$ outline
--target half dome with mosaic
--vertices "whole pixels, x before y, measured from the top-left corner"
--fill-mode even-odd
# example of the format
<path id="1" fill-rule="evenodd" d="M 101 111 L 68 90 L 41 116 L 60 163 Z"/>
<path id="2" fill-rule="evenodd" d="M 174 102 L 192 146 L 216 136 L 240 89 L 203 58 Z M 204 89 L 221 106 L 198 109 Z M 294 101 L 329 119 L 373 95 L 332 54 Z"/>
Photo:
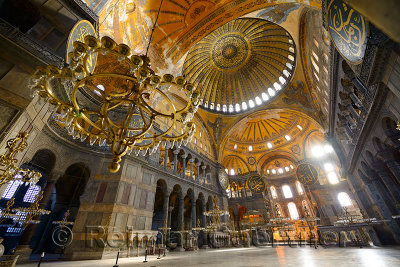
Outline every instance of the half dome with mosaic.
<path id="1" fill-rule="evenodd" d="M 283 28 L 266 20 L 251 18 L 240 18 L 227 23 L 205 37 L 190 49 L 184 63 L 183 72 L 186 79 L 198 87 L 200 94 L 200 107 L 209 111 L 220 113 L 231 114 L 242 112 L 257 107 L 275 98 L 289 83 L 294 73 L 296 52 L 295 44 L 289 33 Z"/>

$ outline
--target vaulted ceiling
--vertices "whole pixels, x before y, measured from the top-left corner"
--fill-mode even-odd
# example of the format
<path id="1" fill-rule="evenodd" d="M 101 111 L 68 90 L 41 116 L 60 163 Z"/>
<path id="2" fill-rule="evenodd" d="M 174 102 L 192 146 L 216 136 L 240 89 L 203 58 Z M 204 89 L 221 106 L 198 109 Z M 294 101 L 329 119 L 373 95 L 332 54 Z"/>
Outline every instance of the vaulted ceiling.
<path id="1" fill-rule="evenodd" d="M 321 0 L 304 1 L 212 0 L 166 0 L 162 1 L 114 0 L 104 1 L 86 0 L 87 4 L 100 16 L 99 34 L 111 36 L 119 43 L 126 43 L 138 54 L 144 54 L 149 45 L 149 55 L 154 70 L 160 74 L 169 73 L 184 76 L 194 84 L 200 92 L 201 106 L 196 115 L 196 123 L 201 129 L 192 142 L 199 150 L 216 159 L 228 169 L 232 168 L 243 172 L 256 170 L 267 176 L 275 169 L 290 173 L 298 162 L 307 156 L 308 147 L 317 142 L 322 142 L 329 107 L 327 103 L 329 77 L 325 74 L 328 64 L 324 55 L 329 52 L 330 44 L 323 29 L 313 27 L 314 23 L 321 26 Z M 165 88 L 165 92 L 173 95 L 174 99 L 182 104 L 186 96 L 172 88 Z M 151 31 L 159 10 L 157 26 L 149 44 Z"/>

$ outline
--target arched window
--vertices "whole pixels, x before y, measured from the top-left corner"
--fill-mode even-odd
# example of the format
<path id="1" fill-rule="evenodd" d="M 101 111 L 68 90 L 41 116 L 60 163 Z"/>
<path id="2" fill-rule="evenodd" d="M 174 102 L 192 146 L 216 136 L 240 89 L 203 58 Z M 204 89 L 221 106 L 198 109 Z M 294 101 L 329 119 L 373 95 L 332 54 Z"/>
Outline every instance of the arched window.
<path id="1" fill-rule="evenodd" d="M 291 198 L 293 197 L 290 186 L 288 185 L 284 185 L 283 187 L 282 185 L 282 190 L 285 198 Z"/>
<path id="2" fill-rule="evenodd" d="M 352 202 L 350 198 L 346 192 L 342 192 L 338 193 L 338 198 L 339 202 L 342 207 L 347 207 L 352 205 Z"/>
<path id="3" fill-rule="evenodd" d="M 41 187 L 38 185 L 30 185 L 30 186 L 27 191 L 23 199 L 24 202 L 34 203 L 35 201 L 36 196 L 38 195 L 41 190 Z"/>
<path id="4" fill-rule="evenodd" d="M 299 181 L 296 181 L 295 185 L 296 183 L 296 188 L 299 195 L 305 194 L 304 193 L 303 188 L 300 182 Z"/>
<path id="5" fill-rule="evenodd" d="M 298 211 L 297 210 L 296 206 L 293 202 L 289 202 L 291 203 L 288 203 L 288 208 L 290 215 L 290 216 L 292 220 L 296 220 L 299 219 Z"/>
<path id="6" fill-rule="evenodd" d="M 15 194 L 19 187 L 22 181 L 14 180 L 9 183 L 2 196 L 2 198 L 7 199 L 11 199 Z"/>
<path id="7" fill-rule="evenodd" d="M 277 192 L 275 187 L 273 186 L 271 186 L 270 189 L 272 198 L 275 199 L 277 198 Z"/>

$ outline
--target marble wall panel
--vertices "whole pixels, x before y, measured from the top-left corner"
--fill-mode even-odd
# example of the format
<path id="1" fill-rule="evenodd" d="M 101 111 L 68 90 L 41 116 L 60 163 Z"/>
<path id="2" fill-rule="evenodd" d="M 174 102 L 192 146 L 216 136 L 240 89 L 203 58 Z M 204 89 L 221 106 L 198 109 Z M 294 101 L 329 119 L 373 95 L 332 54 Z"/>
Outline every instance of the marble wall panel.
<path id="1" fill-rule="evenodd" d="M 114 203 L 116 198 L 116 191 L 117 193 L 119 183 L 115 182 L 109 182 L 107 186 L 107 188 L 103 201 L 103 203 Z"/>
<path id="2" fill-rule="evenodd" d="M 129 206 L 133 206 L 134 205 L 135 197 L 137 189 L 137 186 L 135 185 L 131 185 L 131 190 L 129 196 L 128 204 Z"/>

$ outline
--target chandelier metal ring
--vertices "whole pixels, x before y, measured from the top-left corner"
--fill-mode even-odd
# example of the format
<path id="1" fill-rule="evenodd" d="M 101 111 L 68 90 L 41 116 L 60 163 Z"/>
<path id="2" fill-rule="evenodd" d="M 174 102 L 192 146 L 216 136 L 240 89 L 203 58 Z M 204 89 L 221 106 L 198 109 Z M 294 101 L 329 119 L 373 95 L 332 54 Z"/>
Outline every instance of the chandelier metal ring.
<path id="1" fill-rule="evenodd" d="M 40 96 L 48 101 L 52 107 L 59 122 L 67 129 L 69 134 L 84 141 L 88 138 L 91 145 L 96 143 L 101 146 L 107 143 L 111 148 L 113 159 L 109 166 L 111 172 L 119 171 L 121 158 L 129 151 L 134 149 L 138 155 L 141 150 L 143 154 L 155 152 L 161 143 L 166 147 L 169 143 L 181 145 L 193 136 L 195 129 L 194 123 L 190 122 L 197 110 L 199 94 L 190 83 L 180 76 L 176 77 L 170 74 L 166 74 L 161 77 L 155 74 L 150 67 L 150 59 L 146 56 L 130 55 L 130 48 L 124 44 L 117 45 L 114 40 L 109 37 L 102 37 L 100 41 L 94 36 L 85 36 L 84 42 L 76 41 L 73 45 L 73 51 L 69 53 L 70 65 L 62 70 L 52 65 L 45 68 L 38 68 L 32 79 L 32 87 Z M 188 98 L 187 102 L 182 108 L 177 109 L 173 102 L 163 90 L 163 86 L 174 86 L 183 91 Z M 58 94 L 54 82 L 65 85 L 72 84 L 72 88 L 67 99 L 63 100 Z M 167 112 L 157 109 L 152 102 L 156 96 L 169 104 L 172 110 Z M 105 58 L 112 61 L 111 70 L 105 70 L 97 64 L 99 58 Z M 88 91 L 99 101 L 98 105 L 83 97 Z M 92 56 L 96 56 L 97 62 L 93 72 L 88 71 Z M 163 130 L 155 125 L 162 120 L 167 120 L 167 128 Z M 176 130 L 176 124 L 181 124 L 182 132 L 178 134 Z"/>

